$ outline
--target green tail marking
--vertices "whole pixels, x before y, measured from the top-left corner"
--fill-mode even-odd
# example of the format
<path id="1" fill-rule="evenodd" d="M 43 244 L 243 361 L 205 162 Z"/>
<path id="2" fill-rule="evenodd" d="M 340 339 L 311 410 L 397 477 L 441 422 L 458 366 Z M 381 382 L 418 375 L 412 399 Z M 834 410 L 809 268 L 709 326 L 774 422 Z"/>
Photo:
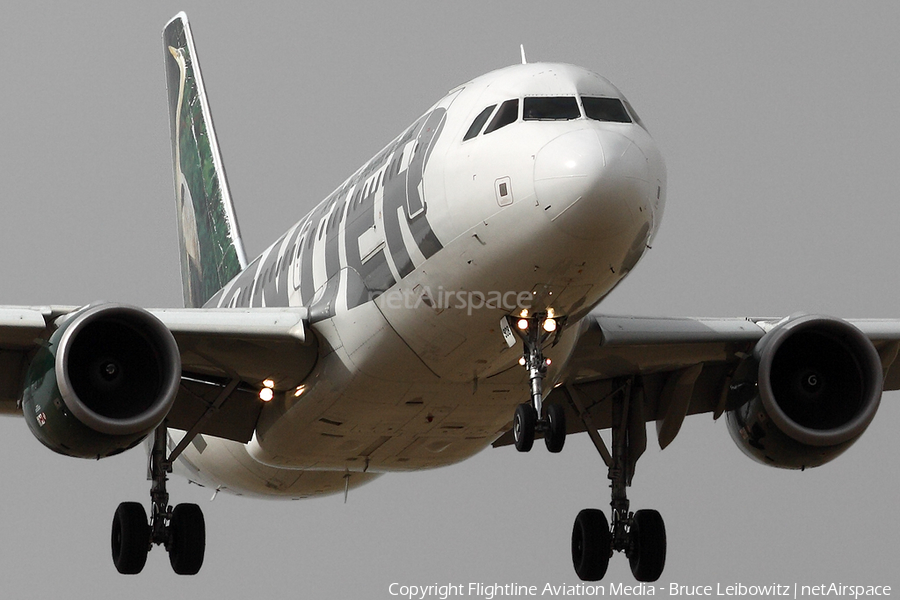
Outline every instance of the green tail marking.
<path id="1" fill-rule="evenodd" d="M 165 26 L 163 33 L 166 67 L 170 122 L 173 151 L 176 199 L 184 301 L 186 307 L 200 307 L 243 269 L 247 263 L 212 122 L 191 33 L 185 13 L 180 13 Z"/>

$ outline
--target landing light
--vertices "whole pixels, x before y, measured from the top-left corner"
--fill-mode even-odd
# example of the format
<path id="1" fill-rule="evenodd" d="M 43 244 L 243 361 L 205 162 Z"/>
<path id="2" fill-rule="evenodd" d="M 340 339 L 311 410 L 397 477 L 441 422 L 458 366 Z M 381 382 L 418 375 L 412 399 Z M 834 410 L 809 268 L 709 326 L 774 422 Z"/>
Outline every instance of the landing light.
<path id="1" fill-rule="evenodd" d="M 271 379 L 267 379 L 262 382 L 263 387 L 271 389 L 274 388 L 275 384 L 273 380 Z"/>
<path id="2" fill-rule="evenodd" d="M 306 390 L 306 388 L 305 384 L 297 387 L 294 393 L 294 396 L 297 397 L 301 396 Z"/>
<path id="3" fill-rule="evenodd" d="M 528 320 L 523 318 L 524 319 L 520 319 L 517 323 L 517 327 L 521 330 L 527 330 L 529 325 L 529 321 Z"/>
<path id="4" fill-rule="evenodd" d="M 525 318 L 527 318 L 529 315 L 528 309 L 523 308 L 520 313 L 520 317 Z"/>
<path id="5" fill-rule="evenodd" d="M 259 392 L 259 397 L 261 401 L 266 402 L 271 401 L 274 397 L 274 392 L 272 388 L 268 387 L 263 387 Z"/>
<path id="6" fill-rule="evenodd" d="M 555 319 L 549 318 L 543 322 L 543 328 L 546 332 L 551 333 L 557 330 L 557 324 Z"/>
<path id="7" fill-rule="evenodd" d="M 524 357 L 520 357 L 518 362 L 521 366 L 525 366 L 526 362 L 525 358 Z"/>

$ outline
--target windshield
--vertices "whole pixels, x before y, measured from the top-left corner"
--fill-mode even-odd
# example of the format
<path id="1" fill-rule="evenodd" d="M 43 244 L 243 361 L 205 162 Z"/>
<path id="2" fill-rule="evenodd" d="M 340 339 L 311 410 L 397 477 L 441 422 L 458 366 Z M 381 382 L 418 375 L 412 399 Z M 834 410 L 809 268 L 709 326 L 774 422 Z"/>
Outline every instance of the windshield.
<path id="1" fill-rule="evenodd" d="M 595 97 L 582 97 L 582 103 L 587 117 L 594 120 L 610 122 L 631 123 L 632 121 L 622 102 L 619 98 Z"/>
<path id="2" fill-rule="evenodd" d="M 570 120 L 579 118 L 581 115 L 575 97 L 525 97 L 523 105 L 523 120 Z"/>

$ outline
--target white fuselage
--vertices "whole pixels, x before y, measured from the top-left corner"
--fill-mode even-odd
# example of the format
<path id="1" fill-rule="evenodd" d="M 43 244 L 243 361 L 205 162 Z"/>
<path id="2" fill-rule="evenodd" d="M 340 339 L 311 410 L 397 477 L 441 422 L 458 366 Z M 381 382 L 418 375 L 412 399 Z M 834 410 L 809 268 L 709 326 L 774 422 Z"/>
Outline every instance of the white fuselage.
<path id="1" fill-rule="evenodd" d="M 511 66 L 485 75 L 456 88 L 279 239 L 209 302 L 209 306 L 307 306 L 321 352 L 314 371 L 300 386 L 286 373 L 273 373 L 277 397 L 263 407 L 254 439 L 247 445 L 207 437 L 184 453 L 181 467 L 192 480 L 235 492 L 296 498 L 339 491 L 384 472 L 437 467 L 457 462 L 476 454 L 509 428 L 515 405 L 528 399 L 527 374 L 518 364 L 523 349 L 506 345 L 498 327 L 504 315 L 550 310 L 569 319 L 558 344 L 545 353 L 552 359 L 544 390 L 557 379 L 578 336 L 580 320 L 627 275 L 648 248 L 662 216 L 666 184 L 665 166 L 657 147 L 619 91 L 602 77 L 575 66 L 541 63 Z"/>

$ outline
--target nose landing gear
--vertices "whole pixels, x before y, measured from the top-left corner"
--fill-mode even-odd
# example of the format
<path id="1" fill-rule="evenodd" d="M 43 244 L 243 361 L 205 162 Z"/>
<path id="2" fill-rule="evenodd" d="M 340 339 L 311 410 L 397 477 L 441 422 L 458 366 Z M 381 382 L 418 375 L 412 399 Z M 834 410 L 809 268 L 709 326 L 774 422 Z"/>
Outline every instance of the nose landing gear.
<path id="1" fill-rule="evenodd" d="M 544 357 L 543 350 L 546 344 L 556 344 L 566 317 L 556 317 L 546 312 L 538 312 L 529 317 L 506 317 L 510 329 L 515 332 L 524 344 L 524 351 L 520 363 L 529 373 L 530 402 L 521 403 L 516 409 L 513 422 L 513 431 L 516 449 L 521 452 L 529 452 L 533 446 L 536 432 L 542 433 L 548 450 L 553 453 L 559 453 L 564 446 L 566 433 L 565 410 L 560 404 L 549 404 L 543 417 L 538 417 L 543 413 L 542 398 L 542 381 L 546 375 L 550 360 Z"/>

